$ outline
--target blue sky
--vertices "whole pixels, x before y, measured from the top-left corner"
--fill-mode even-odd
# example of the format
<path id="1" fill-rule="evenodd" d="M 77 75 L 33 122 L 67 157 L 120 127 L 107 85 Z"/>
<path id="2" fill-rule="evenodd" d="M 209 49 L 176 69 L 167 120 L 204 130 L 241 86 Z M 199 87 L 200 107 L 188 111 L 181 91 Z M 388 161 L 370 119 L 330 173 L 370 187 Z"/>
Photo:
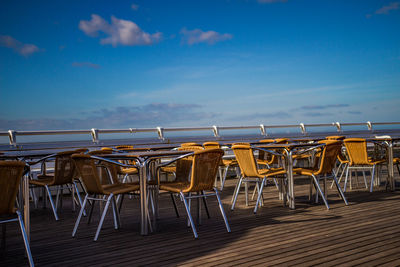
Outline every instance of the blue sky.
<path id="1" fill-rule="evenodd" d="M 176 126 L 243 125 L 348 122 L 371 122 L 399 121 L 400 107 L 400 1 L 370 0 L 287 0 L 141 1 L 0 1 L 0 130 L 23 130 L 113 128 Z"/>

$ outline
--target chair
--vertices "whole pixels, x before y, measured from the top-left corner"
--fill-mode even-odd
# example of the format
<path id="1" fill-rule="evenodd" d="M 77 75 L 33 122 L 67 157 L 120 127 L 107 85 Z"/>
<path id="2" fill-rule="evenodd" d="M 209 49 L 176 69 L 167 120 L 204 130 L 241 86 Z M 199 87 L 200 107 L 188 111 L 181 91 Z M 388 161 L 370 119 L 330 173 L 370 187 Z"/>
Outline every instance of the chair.
<path id="1" fill-rule="evenodd" d="M 343 174 L 347 172 L 347 168 L 349 163 L 348 157 L 344 148 L 343 146 L 342 148 L 338 155 L 337 160 L 339 162 L 339 166 L 337 166 L 335 174 L 336 176 L 337 177 L 339 173 L 341 168 L 342 168 L 342 171 L 340 176 L 338 180 L 339 184 L 340 184 Z M 328 136 L 327 135 L 326 140 L 338 140 L 342 141 L 347 137 L 343 136 Z M 335 181 L 332 181 L 331 188 L 333 188 L 334 182 Z"/>
<path id="2" fill-rule="evenodd" d="M 335 167 L 337 157 L 341 149 L 341 141 L 331 140 L 324 140 L 319 142 L 320 144 L 324 144 L 322 150 L 315 161 L 313 168 L 295 168 L 293 171 L 294 174 L 300 175 L 311 176 L 310 192 L 311 194 L 311 183 L 316 188 L 317 194 L 319 193 L 325 204 L 328 210 L 329 209 L 329 205 L 327 201 L 327 196 L 326 179 L 333 179 L 340 197 L 341 197 L 347 206 L 348 203 L 340 186 L 337 180 L 334 170 L 334 165 Z M 319 183 L 322 178 L 324 181 L 324 191 L 323 193 Z"/>
<path id="3" fill-rule="evenodd" d="M 205 150 L 199 150 L 194 152 L 192 157 L 190 154 L 190 157 L 191 168 L 183 167 L 184 170 L 189 171 L 190 175 L 190 182 L 188 179 L 181 181 L 166 183 L 161 183 L 159 186 L 160 190 L 164 190 L 173 193 L 178 193 L 185 206 L 189 221 L 195 238 L 198 238 L 198 236 L 190 210 L 190 202 L 186 201 L 195 198 L 207 198 L 211 196 L 216 196 L 222 216 L 224 220 L 227 231 L 230 232 L 230 228 L 221 202 L 217 188 L 214 187 L 214 183 L 220 161 L 224 153 L 222 149 L 207 149 Z M 207 193 L 204 191 L 214 191 L 211 193 Z M 185 158 L 180 158 L 178 162 L 183 159 Z M 193 193 L 197 193 L 197 195 L 193 195 Z"/>
<path id="4" fill-rule="evenodd" d="M 118 175 L 122 175 L 124 176 L 122 180 L 123 183 L 127 182 L 127 179 L 129 175 L 139 174 L 138 173 L 138 169 L 135 167 L 121 167 L 114 164 L 108 164 L 107 162 L 103 162 L 104 165 L 107 166 L 112 175 L 109 177 L 107 171 L 103 168 L 100 173 L 100 177 L 103 185 L 106 184 L 114 183 L 118 183 L 119 182 L 118 177 Z M 106 149 L 102 148 L 101 150 L 96 150 L 89 152 L 89 155 L 98 156 L 109 154 L 113 154 L 113 150 Z M 127 164 L 132 165 L 136 164 L 133 162 L 127 162 Z M 108 177 L 109 179 L 104 179 L 104 177 Z"/>
<path id="5" fill-rule="evenodd" d="M 72 158 L 76 166 L 87 191 L 84 201 L 74 227 L 72 234 L 73 238 L 75 236 L 84 210 L 88 200 L 106 202 L 94 239 L 95 242 L 97 240 L 107 212 L 111 202 L 113 211 L 115 229 L 119 229 L 120 225 L 119 211 L 118 211 L 115 197 L 120 195 L 139 190 L 139 185 L 118 183 L 104 185 L 101 183 L 97 168 L 96 161 L 100 161 L 119 166 L 123 165 L 123 164 L 94 156 L 82 154 L 73 154 Z M 91 216 L 92 210 L 89 216 L 89 222 Z M 92 209 L 93 211 L 94 204 L 92 204 Z M 98 196 L 104 196 L 107 198 L 100 197 Z"/>
<path id="6" fill-rule="evenodd" d="M 352 175 L 351 170 L 362 170 L 365 183 L 366 183 L 365 170 L 367 169 L 371 170 L 371 175 L 370 192 L 374 191 L 373 190 L 375 174 L 376 165 L 380 164 L 385 162 L 385 160 L 375 160 L 368 157 L 367 150 L 367 143 L 365 139 L 359 138 L 349 138 L 344 140 L 344 142 L 349 159 L 349 163 L 347 168 L 345 182 L 344 187 L 344 191 L 346 191 L 347 183 L 349 176 L 350 172 L 350 188 L 351 186 L 351 177 Z"/>
<path id="7" fill-rule="evenodd" d="M 247 183 L 251 182 L 255 182 L 258 191 L 258 195 L 256 205 L 254 209 L 254 213 L 256 213 L 261 200 L 264 186 L 268 178 L 273 177 L 282 179 L 280 185 L 284 184 L 283 183 L 283 176 L 280 175 L 286 175 L 286 170 L 281 168 L 271 169 L 258 169 L 254 156 L 252 147 L 248 144 L 243 144 L 241 145 L 233 145 L 231 150 L 233 150 L 239 165 L 241 171 L 241 175 L 234 191 L 233 200 L 231 210 L 235 210 L 234 209 L 237 199 L 242 183 L 245 183 L 245 187 L 246 205 L 248 205 Z"/>
<path id="8" fill-rule="evenodd" d="M 75 166 L 70 158 L 72 154 L 76 153 L 76 151 L 66 151 L 55 154 L 54 174 L 46 173 L 46 168 L 44 168 L 43 173 L 37 176 L 38 179 L 32 179 L 28 182 L 35 186 L 45 187 L 52 208 L 55 219 L 59 220 L 57 212 L 57 207 L 60 194 L 62 199 L 64 185 L 70 185 L 73 183 L 74 175 L 76 174 L 75 170 Z M 53 198 L 49 187 L 53 187 L 57 187 L 57 195 L 56 204 L 54 204 Z M 49 159 L 46 156 L 42 161 Z M 75 201 L 73 196 L 71 201 Z M 68 187 L 69 191 L 71 189 Z M 42 200 L 45 201 L 45 199 Z"/>
<path id="9" fill-rule="evenodd" d="M 28 238 L 26 233 L 24 224 L 22 216 L 19 210 L 15 208 L 16 198 L 17 193 L 19 189 L 20 182 L 24 171 L 25 163 L 17 161 L 0 161 L 0 214 L 2 218 L 0 220 L 0 224 L 17 221 L 19 222 L 20 228 L 22 235 L 24 243 L 30 266 L 34 266 L 34 264 L 30 249 Z M 5 245 L 5 238 L 3 235 L 3 241 Z M 12 218 L 15 216 L 16 214 L 16 218 Z"/>
<path id="10" fill-rule="evenodd" d="M 235 170 L 238 166 L 237 160 L 235 159 L 222 159 L 218 170 L 218 176 L 216 176 L 220 178 L 220 188 L 221 192 L 223 190 L 229 168 L 235 168 Z M 221 147 L 219 143 L 217 142 L 206 142 L 202 144 L 205 149 L 220 149 Z"/>

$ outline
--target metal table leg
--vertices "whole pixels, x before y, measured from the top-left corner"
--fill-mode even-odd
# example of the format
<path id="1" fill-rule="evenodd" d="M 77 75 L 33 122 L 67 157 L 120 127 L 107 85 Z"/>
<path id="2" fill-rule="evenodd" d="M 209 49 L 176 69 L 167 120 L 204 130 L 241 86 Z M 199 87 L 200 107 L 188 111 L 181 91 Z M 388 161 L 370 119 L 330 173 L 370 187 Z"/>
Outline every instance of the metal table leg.
<path id="1" fill-rule="evenodd" d="M 141 215 L 140 219 L 141 229 L 140 231 L 141 235 L 148 235 L 148 225 L 147 216 L 148 212 L 147 197 L 147 184 L 146 186 L 147 180 L 147 161 L 142 161 L 144 162 L 139 162 L 139 169 L 140 189 L 140 197 Z"/>

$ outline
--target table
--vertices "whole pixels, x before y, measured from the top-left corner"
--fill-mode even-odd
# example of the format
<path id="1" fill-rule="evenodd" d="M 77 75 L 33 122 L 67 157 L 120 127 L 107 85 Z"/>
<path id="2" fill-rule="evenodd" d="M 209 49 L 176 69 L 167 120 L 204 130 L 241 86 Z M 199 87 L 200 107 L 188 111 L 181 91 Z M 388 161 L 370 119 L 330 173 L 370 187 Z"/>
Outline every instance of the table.
<path id="1" fill-rule="evenodd" d="M 285 157 L 287 175 L 288 177 L 288 196 L 289 208 L 291 209 L 295 209 L 295 201 L 294 186 L 293 163 L 293 155 L 297 155 L 295 149 L 298 148 L 308 148 L 312 149 L 315 147 L 323 145 L 324 144 L 312 143 L 313 144 L 307 143 L 290 143 L 286 144 L 270 144 L 260 145 L 256 146 L 256 147 L 268 149 L 280 149 L 285 151 L 286 152 L 281 155 Z"/>
<path id="2" fill-rule="evenodd" d="M 381 138 L 378 137 L 374 138 L 367 138 L 366 141 L 375 142 L 380 142 L 386 147 L 387 151 L 388 171 L 388 179 L 389 181 L 387 185 L 386 185 L 391 191 L 395 191 L 395 187 L 394 170 L 394 165 L 393 161 L 394 157 L 394 142 L 396 141 L 400 141 L 400 137 L 393 137 L 395 138 L 389 137 L 385 137 Z"/>
<path id="3" fill-rule="evenodd" d="M 140 220 L 141 227 L 140 231 L 141 235 L 148 235 L 148 227 L 149 223 L 147 219 L 148 210 L 147 199 L 147 181 L 149 174 L 149 166 L 150 162 L 156 159 L 167 157 L 174 157 L 192 154 L 193 152 L 184 151 L 158 150 L 156 151 L 140 151 L 128 153 L 122 153 L 110 154 L 98 155 L 98 156 L 113 160 L 135 160 L 139 169 L 140 200 L 141 213 Z"/>

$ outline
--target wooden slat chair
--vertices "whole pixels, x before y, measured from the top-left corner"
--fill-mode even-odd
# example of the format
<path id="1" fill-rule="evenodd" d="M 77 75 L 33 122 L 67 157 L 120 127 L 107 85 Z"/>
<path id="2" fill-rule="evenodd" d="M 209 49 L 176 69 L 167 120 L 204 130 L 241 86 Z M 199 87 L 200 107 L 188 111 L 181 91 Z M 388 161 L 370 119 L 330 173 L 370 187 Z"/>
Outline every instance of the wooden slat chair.
<path id="1" fill-rule="evenodd" d="M 219 167 L 218 174 L 217 178 L 218 178 L 219 176 L 220 182 L 220 188 L 221 192 L 223 190 L 227 175 L 229 168 L 234 168 L 234 169 L 238 168 L 238 164 L 236 159 L 222 159 Z M 221 147 L 219 143 L 217 142 L 206 142 L 202 144 L 205 149 L 220 149 Z M 217 181 L 218 180 L 216 178 L 216 183 Z"/>
<path id="2" fill-rule="evenodd" d="M 256 183 L 256 187 L 258 192 L 257 201 L 254 209 L 254 213 L 256 213 L 259 205 L 263 203 L 261 202 L 263 189 L 267 181 L 267 179 L 272 177 L 281 179 L 281 184 L 284 183 L 283 179 L 286 172 L 283 168 L 269 169 L 258 169 L 254 155 L 252 147 L 248 144 L 242 144 L 240 145 L 233 145 L 231 150 L 233 150 L 239 165 L 241 171 L 241 175 L 239 180 L 234 191 L 232 205 L 231 210 L 235 210 L 234 209 L 237 199 L 242 183 L 245 183 L 245 189 L 246 205 L 248 205 L 248 199 L 247 184 L 251 182 Z"/>
<path id="3" fill-rule="evenodd" d="M 73 238 L 75 236 L 84 210 L 88 200 L 106 202 L 94 239 L 95 242 L 97 240 L 107 212 L 111 202 L 114 216 L 114 223 L 115 229 L 119 229 L 120 225 L 120 219 L 118 209 L 117 209 L 115 196 L 121 195 L 139 190 L 139 185 L 127 184 L 117 182 L 117 183 L 105 185 L 101 183 L 99 175 L 97 163 L 98 161 L 105 162 L 108 164 L 113 164 L 119 166 L 123 165 L 123 164 L 94 156 L 82 154 L 73 154 L 72 158 L 76 166 L 87 191 L 84 201 L 74 227 L 72 234 Z M 106 195 L 106 198 L 101 197 Z"/>
<path id="4" fill-rule="evenodd" d="M 376 166 L 380 164 L 385 163 L 385 159 L 379 160 L 375 160 L 368 157 L 367 148 L 367 143 L 365 139 L 359 138 L 349 138 L 344 140 L 344 142 L 349 159 L 349 163 L 347 168 L 345 182 L 344 187 L 344 191 L 346 191 L 347 183 L 349 177 L 350 183 L 351 188 L 351 177 L 352 175 L 351 170 L 362 170 L 364 178 L 366 184 L 365 171 L 366 169 L 371 171 L 370 193 L 373 189 L 376 169 Z"/>
<path id="5" fill-rule="evenodd" d="M 189 221 L 195 238 L 199 237 L 198 236 L 190 210 L 190 205 L 187 200 L 194 198 L 204 198 L 212 196 L 216 196 L 222 216 L 224 220 L 227 231 L 230 232 L 230 228 L 221 202 L 218 191 L 214 186 L 215 177 L 218 170 L 219 163 L 224 153 L 222 149 L 207 149 L 203 150 L 194 151 L 193 156 L 186 156 L 191 158 L 190 181 L 187 178 L 186 180 L 169 183 L 160 184 L 160 190 L 163 190 L 174 193 L 178 193 L 185 206 Z M 214 191 L 210 193 L 206 193 L 206 191 Z M 182 168 L 188 170 L 187 166 Z M 193 195 L 193 193 L 197 193 L 197 195 Z M 184 158 L 180 158 L 181 161 Z"/>
<path id="6" fill-rule="evenodd" d="M 19 210 L 15 208 L 16 198 L 22 176 L 26 165 L 24 162 L 14 161 L 0 161 L 0 219 L 0 224 L 17 221 L 19 222 L 20 228 L 22 235 L 24 243 L 30 266 L 34 266 L 34 264 L 24 224 L 23 219 Z M 5 236 L 3 236 L 3 244 L 5 248 Z"/>
<path id="7" fill-rule="evenodd" d="M 77 152 L 75 151 L 63 151 L 55 154 L 55 160 L 54 173 L 50 174 L 46 172 L 45 168 L 43 173 L 37 176 L 38 179 L 31 179 L 29 184 L 39 187 L 44 187 L 47 193 L 53 212 L 55 219 L 59 220 L 58 213 L 57 215 L 58 201 L 60 196 L 62 199 L 63 187 L 65 184 L 69 190 L 69 185 L 73 184 L 74 175 L 76 174 L 75 170 L 75 166 L 72 161 L 71 155 Z M 50 189 L 50 187 L 56 187 L 57 191 L 57 200 L 55 205 Z M 72 196 L 72 201 L 74 201 L 74 196 Z M 43 159 L 47 161 L 47 158 Z"/>
<path id="8" fill-rule="evenodd" d="M 341 149 L 342 141 L 330 140 L 323 140 L 318 142 L 321 144 L 324 144 L 322 151 L 317 151 L 317 158 L 314 164 L 313 168 L 297 168 L 293 169 L 293 173 L 297 175 L 303 175 L 311 177 L 310 186 L 310 194 L 311 192 L 311 183 L 316 188 L 317 194 L 319 193 L 325 204 L 328 210 L 329 209 L 329 205 L 327 201 L 327 194 L 326 179 L 333 179 L 340 197 L 341 197 L 347 206 L 348 203 L 340 186 L 338 182 L 334 171 L 334 167 L 336 163 L 337 156 Z M 319 184 L 321 179 L 324 181 L 324 193 Z M 316 196 L 316 202 L 318 199 Z M 315 148 L 319 150 L 319 148 Z"/>

